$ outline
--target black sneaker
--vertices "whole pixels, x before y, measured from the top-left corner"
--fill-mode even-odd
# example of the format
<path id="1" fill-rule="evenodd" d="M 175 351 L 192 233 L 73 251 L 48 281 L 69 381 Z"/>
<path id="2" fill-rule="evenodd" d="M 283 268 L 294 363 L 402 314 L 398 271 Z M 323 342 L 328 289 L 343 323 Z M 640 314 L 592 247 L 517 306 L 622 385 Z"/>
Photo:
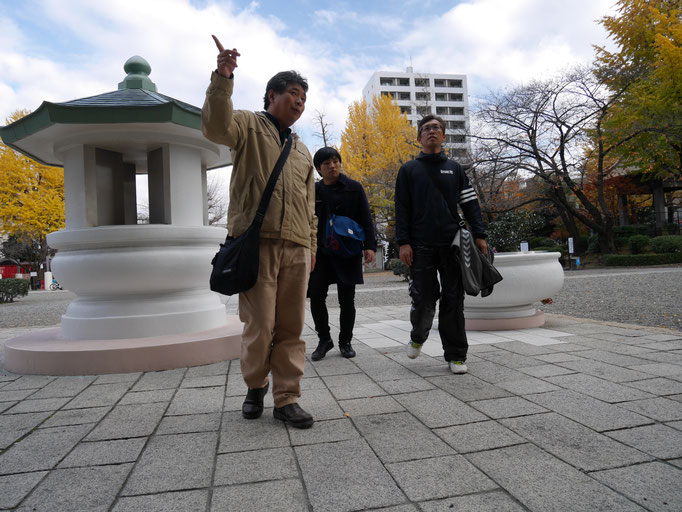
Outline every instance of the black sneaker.
<path id="1" fill-rule="evenodd" d="M 261 416 L 263 411 L 263 401 L 264 397 L 267 393 L 269 386 L 269 382 L 265 387 L 257 389 L 249 389 L 242 406 L 242 416 L 247 419 L 255 419 Z"/>
<path id="2" fill-rule="evenodd" d="M 273 411 L 273 415 L 275 419 L 279 419 L 295 428 L 304 429 L 310 428 L 314 422 L 313 416 L 303 410 L 296 402 L 292 404 L 289 404 L 280 408 L 275 407 Z"/>
<path id="3" fill-rule="evenodd" d="M 325 357 L 326 353 L 334 347 L 334 345 L 331 339 L 325 340 L 320 340 L 318 346 L 313 353 L 311 357 L 312 361 L 317 361 Z"/>
<path id="4" fill-rule="evenodd" d="M 356 353 L 349 342 L 346 344 L 339 344 L 339 349 L 341 353 L 341 355 L 345 358 L 352 358 L 356 356 Z"/>

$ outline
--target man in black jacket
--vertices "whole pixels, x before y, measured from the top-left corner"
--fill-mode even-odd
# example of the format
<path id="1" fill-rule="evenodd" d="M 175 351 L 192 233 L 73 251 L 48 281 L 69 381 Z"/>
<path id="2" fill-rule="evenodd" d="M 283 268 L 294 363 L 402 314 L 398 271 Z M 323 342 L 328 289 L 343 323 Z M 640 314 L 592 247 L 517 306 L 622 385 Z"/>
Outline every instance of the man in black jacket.
<path id="1" fill-rule="evenodd" d="M 439 117 L 429 114 L 418 122 L 418 140 L 423 148 L 420 155 L 402 166 L 398 173 L 395 190 L 396 236 L 400 249 L 400 260 L 410 267 L 410 294 L 412 301 L 410 316 L 412 327 L 407 353 L 409 358 L 417 358 L 429 334 L 435 313 L 436 303 L 440 297 L 439 314 L 439 332 L 446 360 L 452 373 L 459 374 L 468 372 L 465 364 L 468 348 L 463 310 L 464 296 L 459 261 L 459 248 L 451 245 L 459 227 L 450 211 L 444 193 L 448 195 L 450 203 L 459 205 L 473 232 L 477 246 L 485 255 L 487 246 L 480 208 L 476 195 L 460 165 L 446 158 L 441 146 L 445 140 L 445 121 Z"/>
<path id="2" fill-rule="evenodd" d="M 369 264 L 374 261 L 377 246 L 373 223 L 365 191 L 360 183 L 351 179 L 342 173 L 341 156 L 335 148 L 325 147 L 316 152 L 313 160 L 315 168 L 323 178 L 315 184 L 315 213 L 318 218 L 316 266 L 310 276 L 308 292 L 311 311 L 319 341 L 318 346 L 311 356 L 312 361 L 321 360 L 334 345 L 330 333 L 329 320 L 326 302 L 329 285 L 336 282 L 340 309 L 340 317 L 339 350 L 344 358 L 353 358 L 356 354 L 351 345 L 356 312 L 354 301 L 356 284 L 363 284 L 362 260 Z M 325 234 L 328 223 L 328 214 L 345 216 L 357 222 L 363 229 L 365 237 L 362 243 L 358 242 L 358 253 L 353 256 L 341 256 L 326 246 Z"/>

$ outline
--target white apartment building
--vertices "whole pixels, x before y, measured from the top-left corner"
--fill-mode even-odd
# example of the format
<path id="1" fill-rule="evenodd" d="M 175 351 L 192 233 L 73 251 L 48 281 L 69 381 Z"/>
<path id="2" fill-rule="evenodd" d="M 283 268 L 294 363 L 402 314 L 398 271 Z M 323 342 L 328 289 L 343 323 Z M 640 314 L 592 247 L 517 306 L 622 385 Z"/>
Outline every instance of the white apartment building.
<path id="1" fill-rule="evenodd" d="M 363 98 L 370 103 L 374 95 L 391 95 L 402 111 L 415 127 L 420 118 L 429 113 L 442 117 L 446 123 L 446 140 L 445 144 L 451 156 L 461 158 L 471 153 L 470 141 L 466 136 L 469 126 L 469 117 L 467 83 L 466 75 L 452 74 L 415 73 L 412 67 L 408 67 L 405 72 L 381 71 L 375 72 L 363 89 Z"/>

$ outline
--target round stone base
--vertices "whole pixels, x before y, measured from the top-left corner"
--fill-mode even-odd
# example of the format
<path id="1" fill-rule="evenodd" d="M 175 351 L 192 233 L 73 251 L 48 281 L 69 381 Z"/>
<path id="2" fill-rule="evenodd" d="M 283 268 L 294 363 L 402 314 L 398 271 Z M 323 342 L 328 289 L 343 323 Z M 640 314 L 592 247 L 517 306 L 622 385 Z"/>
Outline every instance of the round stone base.
<path id="1" fill-rule="evenodd" d="M 227 324 L 221 327 L 199 332 L 143 338 L 98 340 L 67 340 L 62 337 L 60 328 L 47 329 L 8 340 L 4 346 L 5 368 L 13 373 L 52 375 L 90 375 L 167 370 L 175 368 L 202 365 L 240 358 L 242 324 L 236 316 L 229 316 Z"/>
<path id="2" fill-rule="evenodd" d="M 465 329 L 468 331 L 488 331 L 513 330 L 540 327 L 545 324 L 544 312 L 536 310 L 535 314 L 530 316 L 507 318 L 490 318 L 486 319 L 480 318 L 465 318 Z"/>

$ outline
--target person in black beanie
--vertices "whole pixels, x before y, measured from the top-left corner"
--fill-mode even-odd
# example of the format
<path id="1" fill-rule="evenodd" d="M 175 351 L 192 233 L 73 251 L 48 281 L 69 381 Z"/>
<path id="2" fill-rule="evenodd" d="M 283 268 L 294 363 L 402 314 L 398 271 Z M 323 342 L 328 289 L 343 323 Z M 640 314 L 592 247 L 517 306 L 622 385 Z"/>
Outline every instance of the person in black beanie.
<path id="1" fill-rule="evenodd" d="M 355 320 L 355 285 L 363 283 L 362 265 L 363 259 L 368 264 L 374 262 L 376 247 L 375 231 L 365 191 L 360 183 L 342 174 L 341 157 L 337 150 L 331 147 L 324 147 L 316 152 L 313 159 L 314 166 L 322 178 L 315 184 L 315 212 L 318 219 L 316 264 L 309 281 L 308 295 L 316 332 L 320 342 L 310 358 L 314 361 L 321 360 L 334 345 L 331 338 L 326 301 L 329 285 L 336 282 L 340 307 L 340 320 L 339 349 L 343 357 L 353 358 L 356 354 L 351 345 Z M 360 251 L 355 256 L 343 257 L 334 252 L 331 246 L 326 248 L 325 234 L 329 213 L 347 217 L 357 222 L 364 230 L 365 238 Z"/>

